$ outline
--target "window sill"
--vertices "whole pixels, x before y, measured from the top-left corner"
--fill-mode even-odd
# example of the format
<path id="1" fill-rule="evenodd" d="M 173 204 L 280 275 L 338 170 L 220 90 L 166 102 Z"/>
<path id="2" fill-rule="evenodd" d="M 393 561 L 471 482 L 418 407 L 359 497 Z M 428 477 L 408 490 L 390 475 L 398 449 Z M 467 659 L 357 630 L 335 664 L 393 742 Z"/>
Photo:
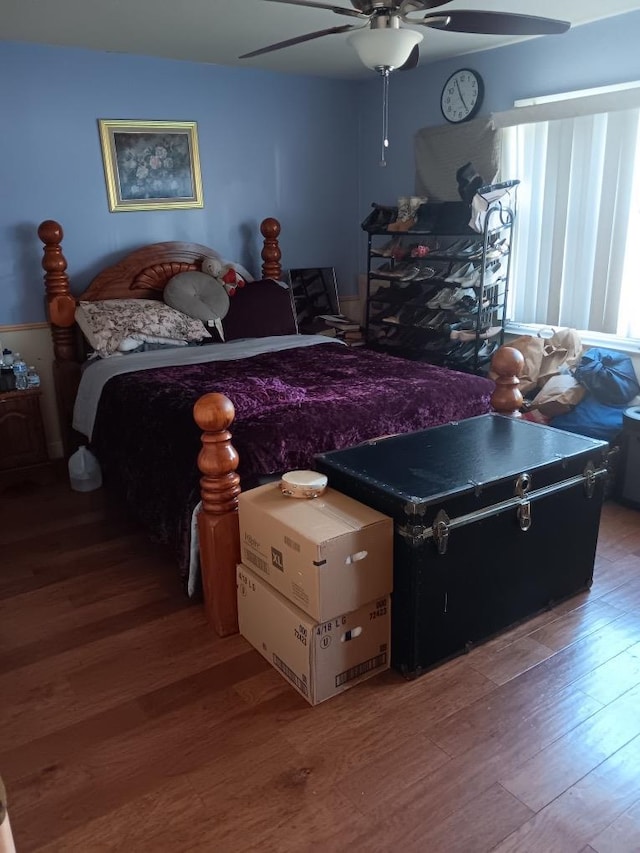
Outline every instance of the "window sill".
<path id="1" fill-rule="evenodd" d="M 578 331 L 582 344 L 588 346 L 598 346 L 616 350 L 631 355 L 640 355 L 640 339 L 634 338 L 622 338 L 614 335 L 587 331 Z M 504 332 L 508 335 L 537 335 L 542 331 L 548 331 L 544 336 L 550 336 L 550 327 L 537 324 L 531 324 L 511 322 L 506 322 Z"/>

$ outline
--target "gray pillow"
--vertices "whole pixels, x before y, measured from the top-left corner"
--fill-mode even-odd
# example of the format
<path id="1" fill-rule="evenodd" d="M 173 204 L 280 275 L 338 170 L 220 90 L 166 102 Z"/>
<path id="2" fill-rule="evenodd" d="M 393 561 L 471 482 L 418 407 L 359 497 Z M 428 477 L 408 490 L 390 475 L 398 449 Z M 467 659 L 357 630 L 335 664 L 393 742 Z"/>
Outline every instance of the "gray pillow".
<path id="1" fill-rule="evenodd" d="M 195 271 L 186 271 L 173 276 L 166 284 L 163 295 L 164 302 L 171 307 L 193 318 L 199 319 L 208 325 L 213 325 L 226 316 L 230 306 L 229 296 L 223 284 L 206 273 Z"/>

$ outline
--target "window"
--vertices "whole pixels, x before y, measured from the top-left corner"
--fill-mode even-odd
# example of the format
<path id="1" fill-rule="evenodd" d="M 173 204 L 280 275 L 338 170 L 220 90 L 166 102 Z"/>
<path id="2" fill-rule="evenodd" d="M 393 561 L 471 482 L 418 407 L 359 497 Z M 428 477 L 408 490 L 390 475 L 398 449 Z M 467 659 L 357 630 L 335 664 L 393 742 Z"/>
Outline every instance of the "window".
<path id="1" fill-rule="evenodd" d="M 504 128 L 501 175 L 520 179 L 516 233 L 510 280 L 509 318 L 515 322 L 569 327 L 628 338 L 640 338 L 640 83 L 521 102 L 513 110 L 493 116 L 496 126 Z"/>

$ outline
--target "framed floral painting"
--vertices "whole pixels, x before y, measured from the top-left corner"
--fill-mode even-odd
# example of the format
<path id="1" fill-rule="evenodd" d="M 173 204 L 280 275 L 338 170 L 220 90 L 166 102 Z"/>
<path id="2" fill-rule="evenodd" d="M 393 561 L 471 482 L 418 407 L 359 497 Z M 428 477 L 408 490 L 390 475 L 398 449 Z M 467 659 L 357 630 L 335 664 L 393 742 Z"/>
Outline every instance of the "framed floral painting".
<path id="1" fill-rule="evenodd" d="M 203 199 L 196 122 L 102 120 L 98 120 L 109 205 L 111 212 L 169 209 L 174 208 L 203 208 Z"/>

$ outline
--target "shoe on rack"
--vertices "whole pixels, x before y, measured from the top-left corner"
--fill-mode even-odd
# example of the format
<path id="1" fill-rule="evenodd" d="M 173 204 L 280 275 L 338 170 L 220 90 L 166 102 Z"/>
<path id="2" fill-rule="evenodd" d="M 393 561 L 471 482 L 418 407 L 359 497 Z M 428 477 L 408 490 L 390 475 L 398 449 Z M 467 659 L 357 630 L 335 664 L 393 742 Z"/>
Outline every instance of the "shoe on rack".
<path id="1" fill-rule="evenodd" d="M 499 282 L 504 279 L 504 273 L 502 269 L 501 262 L 499 261 L 492 261 L 485 266 L 484 273 L 482 277 L 482 282 L 485 287 L 489 287 Z M 481 271 L 479 268 L 478 273 L 478 284 L 480 283 Z"/>
<path id="2" fill-rule="evenodd" d="M 409 271 L 410 267 L 408 264 L 400 264 L 390 261 L 380 266 L 374 273 L 380 273 L 387 277 L 399 280 L 402 280 L 405 274 Z"/>
<path id="3" fill-rule="evenodd" d="M 509 243 L 507 239 L 503 238 L 489 246 L 486 253 L 486 258 L 491 260 L 504 257 L 509 251 Z"/>
<path id="4" fill-rule="evenodd" d="M 471 360 L 475 357 L 476 350 L 476 346 L 475 342 L 458 342 L 457 347 L 448 353 L 448 358 L 453 365 L 463 364 Z"/>
<path id="5" fill-rule="evenodd" d="M 415 325 L 421 328 L 431 328 L 428 323 L 437 315 L 438 311 L 429 310 L 425 310 L 416 315 L 416 319 L 414 321 Z"/>
<path id="6" fill-rule="evenodd" d="M 427 328 L 433 329 L 437 328 L 441 326 L 446 322 L 447 316 L 446 311 L 438 311 L 429 321 L 427 324 Z"/>
<path id="7" fill-rule="evenodd" d="M 381 257 L 391 257 L 391 253 L 393 249 L 401 244 L 401 238 L 395 237 L 378 247 L 372 246 L 370 254 Z"/>
<path id="8" fill-rule="evenodd" d="M 484 311 L 492 306 L 489 300 L 484 300 L 481 305 L 477 300 L 472 306 L 470 303 L 464 304 L 466 298 L 461 301 L 461 307 L 455 312 L 458 316 L 477 315 L 480 311 Z"/>
<path id="9" fill-rule="evenodd" d="M 460 283 L 477 272 L 476 268 L 472 261 L 467 263 L 461 264 L 454 268 L 451 274 L 445 278 L 445 281 L 452 283 Z"/>
<path id="10" fill-rule="evenodd" d="M 417 281 L 423 281 L 428 280 L 436 276 L 436 270 L 432 267 L 427 266 L 420 264 L 419 267 L 419 272 L 415 279 Z"/>
<path id="11" fill-rule="evenodd" d="M 477 353 L 478 359 L 487 360 L 492 357 L 498 348 L 498 342 L 496 341 L 485 340 L 480 348 Z"/>
<path id="12" fill-rule="evenodd" d="M 440 307 L 447 310 L 456 308 L 461 301 L 471 293 L 474 292 L 462 287 L 457 287 L 455 288 L 445 288 L 442 292 L 442 296 L 439 301 L 440 303 Z"/>
<path id="13" fill-rule="evenodd" d="M 407 282 L 411 281 L 417 277 L 420 272 L 420 268 L 414 264 L 409 266 L 405 266 L 399 279 L 400 282 Z"/>
<path id="14" fill-rule="evenodd" d="M 464 246 L 456 251 L 455 254 L 457 257 L 469 259 L 477 258 L 482 256 L 483 248 L 483 244 L 475 240 L 471 240 Z"/>
<path id="15" fill-rule="evenodd" d="M 446 295 L 453 290 L 450 288 L 445 288 L 438 291 L 427 303 L 428 307 L 434 309 L 438 309 L 442 308 L 440 300 Z"/>

